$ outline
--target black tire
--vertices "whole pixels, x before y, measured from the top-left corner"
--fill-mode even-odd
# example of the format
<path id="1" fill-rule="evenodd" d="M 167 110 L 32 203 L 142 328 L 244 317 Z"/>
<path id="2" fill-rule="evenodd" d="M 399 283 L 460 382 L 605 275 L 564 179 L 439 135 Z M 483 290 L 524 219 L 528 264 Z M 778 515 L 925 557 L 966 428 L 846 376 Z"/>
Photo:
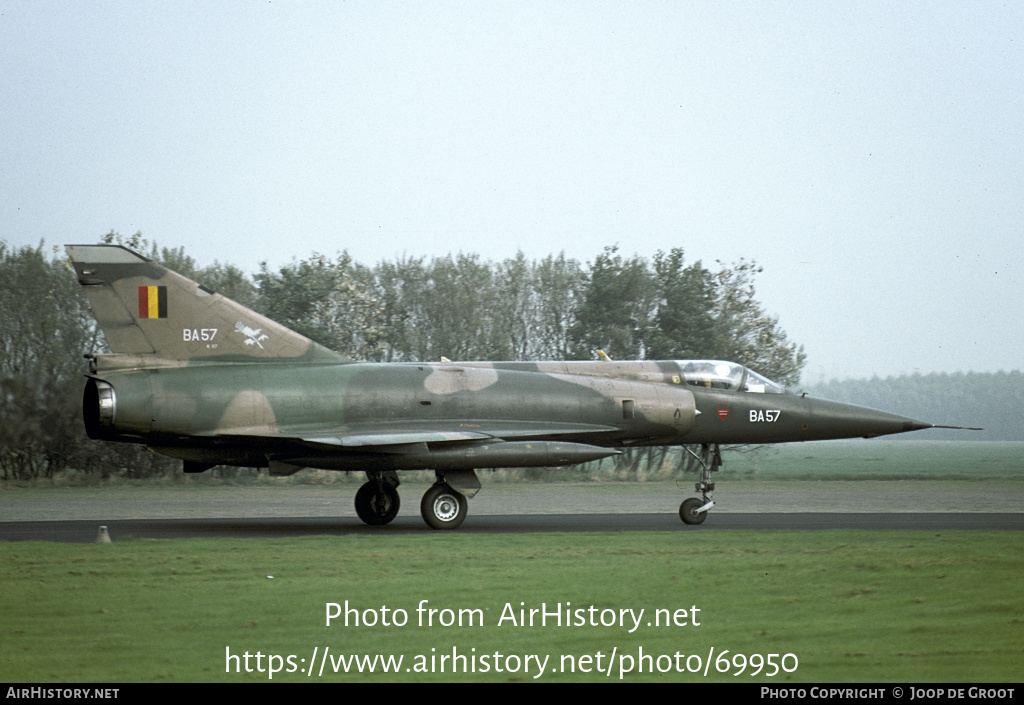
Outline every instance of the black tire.
<path id="1" fill-rule="evenodd" d="M 468 501 L 465 496 L 453 489 L 445 483 L 436 483 L 425 492 L 421 501 L 421 514 L 427 525 L 434 529 L 443 530 L 450 530 L 458 528 L 462 524 L 466 517 L 468 509 Z"/>
<path id="2" fill-rule="evenodd" d="M 357 492 L 355 498 L 355 508 L 358 516 L 365 523 L 372 526 L 384 525 L 390 523 L 398 514 L 400 507 L 400 499 L 397 489 L 385 483 L 381 484 L 371 481 L 362 485 Z"/>
<path id="3" fill-rule="evenodd" d="M 704 522 L 709 512 L 697 512 L 697 510 L 705 504 L 704 500 L 697 498 L 688 498 L 681 503 L 679 513 L 681 520 L 685 523 L 691 525 L 698 525 Z"/>

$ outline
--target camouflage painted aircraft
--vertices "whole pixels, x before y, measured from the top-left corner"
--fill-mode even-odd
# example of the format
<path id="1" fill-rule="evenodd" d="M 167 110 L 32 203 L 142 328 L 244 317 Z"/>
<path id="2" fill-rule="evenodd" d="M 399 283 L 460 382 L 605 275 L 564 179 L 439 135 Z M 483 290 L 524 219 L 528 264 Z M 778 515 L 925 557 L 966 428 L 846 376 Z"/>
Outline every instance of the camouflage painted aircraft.
<path id="1" fill-rule="evenodd" d="M 476 468 L 568 466 L 619 454 L 624 448 L 655 445 L 683 446 L 700 463 L 699 496 L 683 500 L 679 517 L 688 524 L 702 524 L 713 505 L 711 474 L 721 466 L 720 444 L 756 444 L 884 435 L 931 428 L 930 424 L 880 411 L 796 395 L 742 365 L 723 361 L 654 361 L 511 362 L 355 363 L 299 334 L 125 248 L 111 245 L 70 245 L 66 248 L 113 354 L 91 355 L 83 405 L 85 427 L 90 438 L 141 444 L 183 461 L 184 473 L 199 473 L 217 465 L 268 468 L 271 475 L 290 475 L 304 468 L 365 472 L 368 479 L 354 496 L 357 515 L 368 525 L 388 524 L 400 510 L 398 470 L 434 470 L 437 481 L 421 498 L 421 515 L 435 529 L 456 529 L 466 517 L 468 500 L 480 489 Z"/>

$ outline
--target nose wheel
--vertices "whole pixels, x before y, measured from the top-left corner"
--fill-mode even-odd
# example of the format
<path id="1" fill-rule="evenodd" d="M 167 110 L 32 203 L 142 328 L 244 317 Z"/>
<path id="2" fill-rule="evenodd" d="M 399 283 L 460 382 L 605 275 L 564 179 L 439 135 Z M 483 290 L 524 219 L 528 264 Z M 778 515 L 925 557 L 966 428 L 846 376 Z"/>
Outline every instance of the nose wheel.
<path id="1" fill-rule="evenodd" d="M 679 511 L 680 517 L 683 522 L 690 525 L 697 525 L 702 523 L 706 520 L 710 506 L 714 503 L 700 498 L 688 498 L 681 503 Z"/>

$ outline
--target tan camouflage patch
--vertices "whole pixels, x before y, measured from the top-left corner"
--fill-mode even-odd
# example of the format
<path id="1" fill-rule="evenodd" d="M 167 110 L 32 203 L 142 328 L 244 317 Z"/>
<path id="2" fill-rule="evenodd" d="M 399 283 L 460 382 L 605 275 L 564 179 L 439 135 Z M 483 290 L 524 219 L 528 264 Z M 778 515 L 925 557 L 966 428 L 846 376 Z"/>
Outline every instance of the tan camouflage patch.
<path id="1" fill-rule="evenodd" d="M 479 391 L 498 383 L 498 372 L 492 369 L 470 368 L 461 366 L 443 365 L 434 368 L 430 375 L 424 380 L 425 389 L 433 394 L 444 395 L 449 395 L 464 391 L 473 392 Z"/>
<path id="2" fill-rule="evenodd" d="M 264 434 L 277 432 L 277 425 L 275 415 L 270 403 L 265 395 L 255 390 L 244 390 L 235 395 L 224 411 L 217 425 L 217 429 L 219 433 L 245 434 Z"/>

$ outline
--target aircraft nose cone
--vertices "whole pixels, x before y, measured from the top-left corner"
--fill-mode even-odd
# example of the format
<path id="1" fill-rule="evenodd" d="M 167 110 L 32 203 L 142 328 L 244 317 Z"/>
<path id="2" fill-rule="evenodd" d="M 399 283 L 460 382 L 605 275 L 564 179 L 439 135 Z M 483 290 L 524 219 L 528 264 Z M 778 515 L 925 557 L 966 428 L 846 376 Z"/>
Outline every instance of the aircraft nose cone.
<path id="1" fill-rule="evenodd" d="M 821 432 L 831 437 L 863 437 L 868 438 L 931 428 L 933 425 L 895 414 L 866 407 L 827 401 L 816 400 L 813 415 L 815 426 Z"/>

